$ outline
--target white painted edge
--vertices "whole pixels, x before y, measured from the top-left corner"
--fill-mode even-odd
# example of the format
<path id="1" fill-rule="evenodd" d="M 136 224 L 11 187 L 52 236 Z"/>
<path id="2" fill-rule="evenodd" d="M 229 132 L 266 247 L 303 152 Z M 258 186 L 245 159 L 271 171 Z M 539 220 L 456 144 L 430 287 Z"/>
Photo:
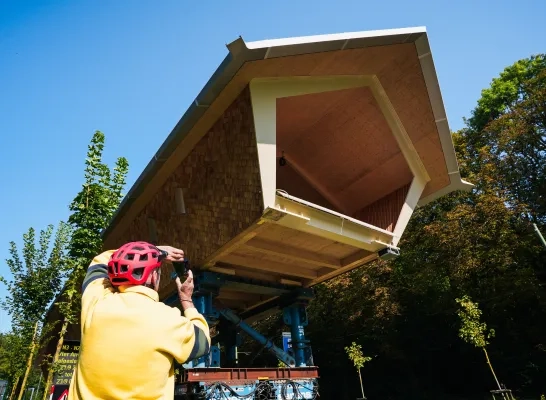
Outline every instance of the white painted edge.
<path id="1" fill-rule="evenodd" d="M 417 206 L 422 206 L 431 202 L 451 192 L 459 190 L 467 191 L 471 190 L 474 186 L 473 184 L 462 180 L 455 151 L 447 116 L 435 67 L 427 35 L 426 34 L 421 36 L 415 41 L 415 45 L 428 94 L 438 134 L 444 155 L 444 159 L 450 182 L 447 186 L 435 192 L 424 198 L 420 199 Z"/>
<path id="2" fill-rule="evenodd" d="M 324 213 L 335 216 L 343 220 L 351 221 L 354 224 L 359 225 L 367 229 L 379 232 L 392 238 L 395 234 L 394 233 L 380 228 L 337 212 L 308 201 L 299 198 L 288 194 L 280 190 L 278 190 L 276 194 L 277 196 L 282 197 L 294 202 L 323 212 Z M 278 211 L 286 212 L 285 210 L 274 208 L 280 210 Z"/>
<path id="3" fill-rule="evenodd" d="M 475 185 L 461 179 L 459 171 L 450 174 L 451 183 L 443 188 L 423 198 L 418 202 L 417 207 L 421 207 L 426 205 L 433 201 L 450 193 L 456 191 L 469 191 L 473 189 Z M 451 177 L 452 174 L 455 177 Z"/>
<path id="4" fill-rule="evenodd" d="M 413 179 L 398 219 L 393 231 L 394 235 L 392 245 L 397 246 L 410 220 L 422 194 L 428 182 L 420 177 L 416 176 Z"/>
<path id="5" fill-rule="evenodd" d="M 335 34 L 316 35 L 295 37 L 263 40 L 259 41 L 245 42 L 246 47 L 249 49 L 257 49 L 273 47 L 278 47 L 303 44 L 316 43 L 332 41 L 358 39 L 390 36 L 403 35 L 407 35 L 419 33 L 426 33 L 426 27 L 423 26 L 419 27 L 414 27 L 378 30 L 363 31 L 339 33 Z"/>

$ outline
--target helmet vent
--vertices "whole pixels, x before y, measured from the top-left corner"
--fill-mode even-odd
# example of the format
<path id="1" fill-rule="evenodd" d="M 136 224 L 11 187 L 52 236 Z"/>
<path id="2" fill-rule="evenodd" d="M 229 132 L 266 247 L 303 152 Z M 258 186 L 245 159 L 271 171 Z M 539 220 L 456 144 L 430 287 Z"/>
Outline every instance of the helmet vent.
<path id="1" fill-rule="evenodd" d="M 135 279 L 140 280 L 142 278 L 144 271 L 145 268 L 144 268 L 140 267 L 142 268 L 135 268 L 133 271 L 132 275 Z"/>

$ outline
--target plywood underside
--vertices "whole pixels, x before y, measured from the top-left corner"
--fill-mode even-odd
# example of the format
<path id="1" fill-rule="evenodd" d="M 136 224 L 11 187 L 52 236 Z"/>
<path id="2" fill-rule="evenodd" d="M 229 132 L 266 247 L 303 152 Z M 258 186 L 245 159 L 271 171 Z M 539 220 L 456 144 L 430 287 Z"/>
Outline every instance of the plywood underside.
<path id="1" fill-rule="evenodd" d="M 277 189 L 286 190 L 289 194 L 312 201 L 318 197 L 314 194 L 302 193 L 306 186 L 299 184 L 291 184 L 290 178 L 283 169 L 292 169 L 307 180 L 315 190 L 323 196 L 326 201 L 317 200 L 317 203 L 352 217 L 365 207 L 411 182 L 413 176 L 392 132 L 369 87 L 349 89 L 282 98 L 277 99 L 277 147 L 278 155 L 287 158 L 288 167 L 277 167 Z"/>
<path id="2" fill-rule="evenodd" d="M 271 222 L 265 222 L 261 224 L 255 224 L 229 243 L 207 260 L 205 269 L 221 273 L 275 283 L 281 283 L 296 287 L 309 287 L 325 281 L 375 259 L 375 254 L 347 244 L 337 242 L 276 224 Z M 218 298 L 227 306 L 240 310 L 246 310 L 277 295 L 266 291 L 251 292 L 247 287 L 238 289 L 229 286 L 222 289 Z"/>

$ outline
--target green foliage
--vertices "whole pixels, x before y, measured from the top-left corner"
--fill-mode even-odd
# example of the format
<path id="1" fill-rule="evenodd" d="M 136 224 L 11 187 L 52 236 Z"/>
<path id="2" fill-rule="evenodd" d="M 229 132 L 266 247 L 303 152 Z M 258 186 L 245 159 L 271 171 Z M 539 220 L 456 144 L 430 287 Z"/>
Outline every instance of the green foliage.
<path id="1" fill-rule="evenodd" d="M 24 359 L 20 357 L 13 357 L 17 352 L 24 351 L 24 340 L 23 335 L 13 331 L 5 334 L 0 334 L 0 379 L 6 379 L 10 380 L 19 374 L 21 374 L 24 369 Z"/>
<path id="2" fill-rule="evenodd" d="M 0 276 L 0 282 L 4 283 L 7 287 L 9 295 L 2 303 L 3 308 L 10 314 L 16 323 L 25 321 L 31 324 L 42 319 L 47 308 L 60 288 L 66 261 L 65 255 L 70 233 L 70 228 L 66 223 L 60 221 L 51 250 L 50 245 L 54 229 L 53 225 L 49 225 L 45 230 L 40 231 L 38 247 L 35 243 L 36 237 L 34 228 L 30 228 L 23 236 L 22 259 L 20 256 L 15 242 L 10 242 L 10 258 L 6 262 L 14 279 L 9 281 Z"/>
<path id="3" fill-rule="evenodd" d="M 480 348 L 485 348 L 489 343 L 489 339 L 495 337 L 495 331 L 492 329 L 488 330 L 486 323 L 481 321 L 482 312 L 479 308 L 477 304 L 472 301 L 469 296 L 465 295 L 461 298 L 457 298 L 456 301 L 459 305 L 457 313 L 461 321 L 461 326 L 459 332 L 459 337 L 466 342 Z"/>
<path id="4" fill-rule="evenodd" d="M 107 226 L 118 207 L 123 196 L 122 192 L 125 184 L 128 171 L 128 161 L 122 157 L 118 158 L 112 171 L 102 160 L 105 137 L 102 132 L 96 130 L 89 144 L 85 163 L 84 182 L 80 191 L 74 198 L 69 207 L 71 214 L 68 220 L 73 229 L 69 249 L 70 260 L 67 265 L 69 276 L 64 292 L 65 298 L 58 302 L 61 312 L 71 323 L 77 322 L 79 311 L 79 286 L 89 263 L 93 257 L 101 251 L 102 245 L 101 233 Z"/>
<path id="5" fill-rule="evenodd" d="M 34 329 L 36 324 L 40 325 L 49 306 L 60 288 L 64 274 L 66 258 L 66 249 L 70 236 L 70 227 L 63 222 L 59 222 L 53 241 L 54 225 L 49 225 L 45 230 L 41 230 L 36 244 L 36 232 L 34 228 L 30 228 L 23 236 L 23 248 L 20 256 L 16 243 L 10 242 L 10 257 L 6 262 L 13 277 L 11 281 L 0 276 L 0 281 L 6 285 L 8 290 L 8 295 L 2 303 L 3 308 L 8 312 L 12 319 L 12 331 L 3 337 L 0 359 L 9 361 L 9 366 L 3 366 L 4 374 L 11 380 L 23 374 L 31 345 L 34 339 Z M 38 329 L 38 336 L 46 334 L 47 329 Z"/>
<path id="6" fill-rule="evenodd" d="M 32 332 L 24 327 L 18 326 L 14 326 L 9 333 L 3 334 L 1 335 L 0 348 L 0 377 L 4 378 L 11 382 L 17 377 L 23 375 L 26 365 L 26 358 L 28 354 L 28 346 L 32 339 Z"/>
<path id="7" fill-rule="evenodd" d="M 86 167 L 84 175 L 85 181 L 80 192 L 76 196 L 70 205 L 71 214 L 68 221 L 74 228 L 74 232 L 70 246 L 70 256 L 76 260 L 90 260 L 102 246 L 100 233 L 108 224 L 116 210 L 122 198 L 122 193 L 129 164 L 125 158 L 118 158 L 115 165 L 113 175 L 108 166 L 102 162 L 102 155 L 104 147 L 104 133 L 96 131 L 89 146 L 85 163 Z"/>
<path id="8" fill-rule="evenodd" d="M 526 86 L 529 81 L 546 69 L 546 58 L 544 54 L 539 54 L 525 59 L 519 60 L 510 66 L 506 67 L 499 77 L 493 79 L 489 87 L 483 90 L 475 108 L 472 112 L 472 117 L 467 121 L 469 126 L 473 129 L 479 130 L 484 129 L 487 124 L 497 118 L 505 112 L 519 100 L 527 98 Z"/>
<path id="9" fill-rule="evenodd" d="M 546 223 L 546 181 L 546 120 L 543 116 L 546 112 L 546 55 L 541 54 L 517 62 L 503 71 L 498 78 L 494 79 L 490 88 L 483 91 L 467 127 L 459 133 L 464 137 L 466 162 L 472 174 L 472 178 L 481 190 L 490 190 L 497 195 L 503 197 L 511 207 L 520 208 L 521 214 L 531 221 Z"/>
<path id="10" fill-rule="evenodd" d="M 359 370 L 364 367 L 365 363 L 372 360 L 372 357 L 364 356 L 362 350 L 362 346 L 353 342 L 350 346 L 344 348 L 349 358 L 353 363 L 356 369 Z"/>

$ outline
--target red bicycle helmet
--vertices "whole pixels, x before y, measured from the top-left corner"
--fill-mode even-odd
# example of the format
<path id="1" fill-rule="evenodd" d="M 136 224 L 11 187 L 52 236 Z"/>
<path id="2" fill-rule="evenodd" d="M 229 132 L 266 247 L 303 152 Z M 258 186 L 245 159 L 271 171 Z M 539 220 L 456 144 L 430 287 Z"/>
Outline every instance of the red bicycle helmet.
<path id="1" fill-rule="evenodd" d="M 127 243 L 120 247 L 111 257 L 108 263 L 108 275 L 112 284 L 116 286 L 123 285 L 140 285 L 145 283 L 153 270 L 160 267 L 162 262 L 165 257 L 165 253 L 152 244 L 141 241 Z"/>

